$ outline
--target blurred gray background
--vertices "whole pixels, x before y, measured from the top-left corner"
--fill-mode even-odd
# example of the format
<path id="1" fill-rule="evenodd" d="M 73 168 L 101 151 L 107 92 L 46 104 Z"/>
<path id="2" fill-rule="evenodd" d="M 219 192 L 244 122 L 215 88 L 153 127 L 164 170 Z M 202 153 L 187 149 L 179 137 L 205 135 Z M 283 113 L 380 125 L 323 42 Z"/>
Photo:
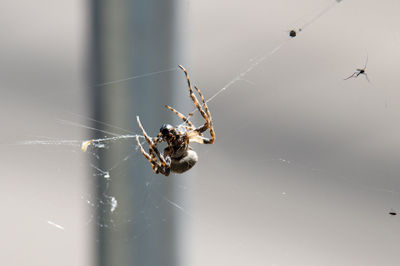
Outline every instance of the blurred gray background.
<path id="1" fill-rule="evenodd" d="M 145 218 L 160 207 L 171 210 L 181 223 L 175 228 L 182 229 L 181 265 L 398 265 L 399 217 L 387 214 L 400 209 L 399 186 L 399 119 L 400 103 L 398 65 L 400 59 L 399 2 L 395 0 L 375 1 L 354 1 L 344 0 L 312 23 L 245 76 L 245 80 L 236 82 L 209 103 L 217 138 L 214 145 L 193 145 L 199 156 L 199 162 L 189 174 L 166 177 L 153 175 L 147 164 L 149 179 L 146 200 L 135 205 Z M 1 120 L 1 192 L 4 197 L 0 264 L 5 265 L 95 265 L 98 252 L 98 228 L 108 226 L 117 234 L 134 223 L 135 217 L 122 213 L 123 219 L 113 224 L 113 215 L 121 215 L 123 207 L 132 204 L 114 194 L 118 202 L 117 211 L 105 220 L 98 220 L 97 213 L 109 205 L 100 203 L 95 192 L 98 185 L 91 166 L 98 152 L 82 153 L 78 142 L 71 145 L 16 145 L 22 140 L 85 140 L 94 134 L 84 126 L 92 127 L 92 96 L 88 84 L 91 27 L 90 21 L 91 7 L 87 1 L 4 1 L 0 14 L 2 43 L 0 52 Z M 254 63 L 251 59 L 267 54 L 287 39 L 289 30 L 301 27 L 334 2 L 322 0 L 286 1 L 220 1 L 178 1 L 184 26 L 179 34 L 185 43 L 183 60 L 176 62 L 187 67 L 192 79 L 208 98 Z M 145 77 L 152 80 L 167 78 L 181 80 L 173 94 L 182 105 L 175 107 L 184 114 L 192 110 L 183 75 L 178 70 Z M 123 164 L 133 166 L 146 163 L 132 141 L 127 144 L 134 151 L 125 163 L 121 157 L 110 179 L 116 184 L 126 175 Z M 118 244 L 145 241 L 157 224 L 175 220 L 148 221 L 146 230 L 119 235 Z M 160 118 L 167 110 L 147 97 L 144 112 Z M 169 190 L 186 196 L 174 201 L 164 195 L 152 196 L 153 187 L 169 186 Z M 356 79 L 342 80 L 364 64 L 368 53 L 367 71 L 370 83 L 362 76 Z M 147 123 L 146 129 L 154 136 L 160 125 Z M 152 63 L 154 71 L 175 67 Z M 122 85 L 119 91 L 142 88 Z M 125 127 L 111 119 L 104 122 L 120 127 Z M 150 94 L 157 98 L 159 88 L 153 88 Z M 132 76 L 143 73 L 121 73 L 121 77 Z"/>

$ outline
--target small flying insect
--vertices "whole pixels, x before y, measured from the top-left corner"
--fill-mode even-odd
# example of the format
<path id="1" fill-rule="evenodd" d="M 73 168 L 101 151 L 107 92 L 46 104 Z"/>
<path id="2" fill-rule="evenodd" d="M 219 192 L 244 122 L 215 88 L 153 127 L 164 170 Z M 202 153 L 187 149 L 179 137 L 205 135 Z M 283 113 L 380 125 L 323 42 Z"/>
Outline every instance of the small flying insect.
<path id="1" fill-rule="evenodd" d="M 297 35 L 297 31 L 295 30 L 290 30 L 289 32 L 289 36 L 292 38 L 296 37 Z M 299 29 L 298 32 L 301 32 L 302 30 L 303 29 Z"/>
<path id="2" fill-rule="evenodd" d="M 363 74 L 369 83 L 371 81 L 369 80 L 366 72 L 365 71 L 367 66 L 368 60 L 368 55 L 365 63 L 364 68 L 360 69 L 356 69 L 356 73 L 355 71 L 353 74 L 343 80 L 346 80 L 352 78 L 356 78 L 360 75 Z"/>
<path id="3" fill-rule="evenodd" d="M 179 126 L 175 127 L 169 124 L 165 124 L 161 126 L 160 131 L 156 137 L 152 138 L 147 135 L 138 117 L 137 121 L 145 139 L 149 146 L 148 152 L 145 151 L 139 140 L 139 136 L 136 136 L 136 140 L 141 152 L 150 163 L 153 170 L 156 174 L 160 173 L 167 176 L 172 172 L 177 173 L 182 173 L 187 171 L 193 167 L 198 160 L 197 154 L 189 145 L 190 142 L 195 142 L 203 144 L 210 144 L 214 143 L 215 135 L 212 123 L 212 118 L 205 100 L 199 89 L 195 85 L 194 87 L 202 102 L 201 105 L 195 94 L 186 69 L 179 65 L 185 74 L 189 90 L 189 95 L 197 109 L 206 122 L 202 126 L 196 127 L 188 120 L 194 113 L 189 113 L 187 117 L 176 110 L 169 106 L 164 106 L 184 121 L 183 126 Z M 157 147 L 157 143 L 166 142 L 167 146 L 161 154 Z M 204 137 L 203 133 L 208 130 L 211 138 Z"/>

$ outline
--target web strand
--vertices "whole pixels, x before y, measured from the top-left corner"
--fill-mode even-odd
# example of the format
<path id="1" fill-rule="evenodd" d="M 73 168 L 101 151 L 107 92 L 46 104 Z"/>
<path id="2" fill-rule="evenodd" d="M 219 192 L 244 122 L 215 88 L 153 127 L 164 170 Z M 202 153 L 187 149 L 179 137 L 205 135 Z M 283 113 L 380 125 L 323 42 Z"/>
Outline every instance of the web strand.
<path id="1" fill-rule="evenodd" d="M 251 65 L 245 70 L 236 76 L 220 89 L 212 96 L 208 99 L 207 99 L 205 103 L 209 103 L 211 101 L 220 94 L 227 89 L 237 82 L 243 80 L 244 77 L 255 68 L 267 59 L 279 51 L 283 46 L 289 42 L 292 38 L 285 40 L 272 50 L 268 52 L 263 55 L 257 57 Z M 299 30 L 301 31 L 312 24 L 325 14 L 330 10 L 337 4 L 343 0 L 335 0 L 335 1 L 318 13 L 301 27 Z M 194 114 L 197 110 L 197 108 L 190 112 L 190 114 Z M 190 120 L 189 117 L 188 115 L 188 120 Z M 201 105 L 204 106 L 204 104 Z"/>
<path id="2" fill-rule="evenodd" d="M 334 2 L 315 15 L 312 19 L 304 24 L 300 29 L 303 30 L 307 27 L 313 23 L 318 19 L 321 17 L 331 9 L 338 3 L 340 3 L 336 1 Z"/>
<path id="3" fill-rule="evenodd" d="M 105 86 L 122 82 L 139 78 L 148 77 L 150 76 L 159 74 L 173 71 L 179 69 L 176 67 L 172 68 L 153 72 L 140 75 L 133 76 L 126 78 L 115 80 L 107 82 L 97 84 L 93 87 L 101 87 Z"/>

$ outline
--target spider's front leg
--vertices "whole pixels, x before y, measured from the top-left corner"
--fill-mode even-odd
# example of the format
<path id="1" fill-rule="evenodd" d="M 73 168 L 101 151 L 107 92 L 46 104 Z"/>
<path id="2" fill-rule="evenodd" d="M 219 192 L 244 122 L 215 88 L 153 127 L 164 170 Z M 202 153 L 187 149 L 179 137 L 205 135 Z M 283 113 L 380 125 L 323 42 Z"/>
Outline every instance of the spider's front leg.
<path id="1" fill-rule="evenodd" d="M 137 117 L 137 121 L 139 126 L 143 133 L 145 139 L 149 145 L 149 153 L 146 153 L 139 140 L 139 136 L 136 136 L 136 140 L 141 152 L 145 157 L 152 165 L 153 170 L 156 174 L 161 173 L 164 175 L 168 176 L 170 172 L 171 159 L 169 158 L 165 159 L 163 155 L 161 155 L 156 146 L 159 141 L 160 143 L 160 139 L 159 137 L 155 137 L 153 141 L 149 136 L 148 136 L 143 127 L 138 116 Z M 157 156 L 159 160 L 158 162 L 157 160 Z"/>
<path id="2" fill-rule="evenodd" d="M 210 133 L 211 138 L 208 138 L 202 137 L 203 143 L 204 144 L 213 144 L 215 140 L 215 134 L 214 129 L 212 123 L 212 118 L 206 102 L 203 95 L 197 87 L 196 85 L 195 88 L 197 92 L 201 98 L 203 104 L 201 105 L 203 106 L 205 111 L 202 115 L 205 120 L 205 121 L 204 125 L 199 127 L 194 130 L 200 134 L 200 135 L 208 129 Z M 198 107 L 195 103 L 198 108 L 200 112 L 201 109 L 199 104 Z"/>
<path id="3" fill-rule="evenodd" d="M 158 169 L 160 173 L 166 176 L 170 176 L 169 175 L 171 171 L 171 158 L 169 156 L 165 156 L 167 157 L 164 157 L 165 161 L 165 165 L 160 165 Z"/>
<path id="4" fill-rule="evenodd" d="M 161 172 L 163 174 L 167 172 L 161 164 L 157 161 L 155 153 L 153 149 L 151 148 L 149 148 L 149 153 L 146 152 L 141 144 L 139 140 L 139 136 L 136 136 L 136 140 L 141 152 L 147 160 L 151 163 L 153 171 L 157 174 Z"/>

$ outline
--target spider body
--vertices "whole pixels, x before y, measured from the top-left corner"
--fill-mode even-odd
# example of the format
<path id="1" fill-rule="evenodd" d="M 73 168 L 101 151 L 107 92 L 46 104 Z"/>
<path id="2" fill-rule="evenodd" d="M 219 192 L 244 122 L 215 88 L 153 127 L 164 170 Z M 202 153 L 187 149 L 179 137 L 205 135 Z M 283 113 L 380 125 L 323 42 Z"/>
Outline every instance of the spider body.
<path id="1" fill-rule="evenodd" d="M 182 119 L 184 123 L 177 127 L 167 124 L 162 125 L 157 136 L 153 138 L 149 137 L 145 131 L 140 121 L 139 117 L 137 117 L 138 124 L 143 133 L 145 139 L 149 146 L 148 152 L 145 151 L 139 140 L 139 136 L 136 137 L 138 146 L 146 159 L 151 163 L 153 170 L 156 174 L 160 173 L 167 176 L 172 172 L 179 173 L 185 172 L 193 167 L 198 162 L 198 157 L 196 153 L 189 145 L 190 142 L 195 142 L 203 144 L 212 144 L 215 140 L 215 135 L 212 123 L 212 118 L 205 100 L 201 92 L 196 86 L 194 88 L 201 99 L 202 105 L 198 100 L 191 85 L 189 77 L 186 70 L 182 66 L 178 66 L 184 71 L 189 89 L 189 95 L 197 109 L 205 120 L 205 122 L 202 126 L 196 127 L 188 120 L 194 113 L 189 113 L 187 117 L 176 110 L 169 106 L 164 106 L 175 113 L 178 117 Z M 161 155 L 157 147 L 157 143 L 165 142 L 167 146 Z M 207 138 L 203 136 L 203 132 L 209 130 L 211 138 Z"/>
<path id="2" fill-rule="evenodd" d="M 171 172 L 182 173 L 188 170 L 193 167 L 198 160 L 197 153 L 193 151 L 189 145 L 189 138 L 187 133 L 185 132 L 178 134 L 174 127 L 168 124 L 164 124 L 160 129 L 161 136 L 162 140 L 166 142 L 167 146 L 164 150 L 163 154 L 164 158 L 171 158 L 170 167 Z"/>

